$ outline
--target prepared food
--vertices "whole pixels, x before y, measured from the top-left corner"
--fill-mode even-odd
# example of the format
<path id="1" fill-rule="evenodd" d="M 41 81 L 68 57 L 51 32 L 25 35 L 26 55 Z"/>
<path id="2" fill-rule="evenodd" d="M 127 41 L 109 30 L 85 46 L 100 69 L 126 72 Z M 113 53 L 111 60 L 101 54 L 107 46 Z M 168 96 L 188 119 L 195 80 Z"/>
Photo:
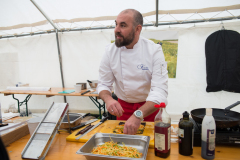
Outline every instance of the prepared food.
<path id="1" fill-rule="evenodd" d="M 123 133 L 123 131 L 125 123 L 123 122 L 121 122 L 113 129 L 113 133 L 118 133 L 119 134 Z M 145 128 L 146 123 L 141 123 L 136 134 L 143 134 L 143 132 Z"/>
<path id="2" fill-rule="evenodd" d="M 112 141 L 105 142 L 105 143 L 94 148 L 93 149 L 91 153 L 93 154 L 97 154 L 113 156 L 127 157 L 132 158 L 140 158 L 142 157 L 142 153 L 139 152 L 136 148 L 132 147 L 128 147 L 123 143 L 122 142 L 123 146 L 117 145 L 120 143 L 114 142 L 111 140 Z"/>

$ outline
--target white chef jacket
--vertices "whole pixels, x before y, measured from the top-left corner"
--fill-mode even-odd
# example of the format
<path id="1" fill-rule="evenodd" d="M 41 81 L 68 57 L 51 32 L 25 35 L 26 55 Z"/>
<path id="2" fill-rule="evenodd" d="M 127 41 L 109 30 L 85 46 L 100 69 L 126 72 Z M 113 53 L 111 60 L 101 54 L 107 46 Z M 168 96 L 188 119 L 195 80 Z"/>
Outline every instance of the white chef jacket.
<path id="1" fill-rule="evenodd" d="M 99 70 L 99 74 L 97 90 L 98 94 L 103 90 L 107 90 L 111 93 L 113 83 L 115 82 L 114 92 L 117 96 L 119 98 L 129 103 L 136 103 L 146 101 L 151 101 L 158 104 L 164 101 L 167 105 L 168 85 L 168 74 L 167 67 L 161 45 L 155 43 L 147 39 L 140 36 L 139 40 L 133 47 L 133 49 L 128 49 L 124 46 L 119 48 L 115 46 L 115 42 L 106 46 L 105 53 L 100 64 Z"/>

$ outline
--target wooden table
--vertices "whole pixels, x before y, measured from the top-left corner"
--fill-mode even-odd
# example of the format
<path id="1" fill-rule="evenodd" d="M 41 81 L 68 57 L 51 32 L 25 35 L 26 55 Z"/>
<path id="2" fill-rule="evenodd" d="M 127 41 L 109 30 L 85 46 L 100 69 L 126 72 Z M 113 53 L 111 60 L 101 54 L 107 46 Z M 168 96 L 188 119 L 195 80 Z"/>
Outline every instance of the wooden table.
<path id="1" fill-rule="evenodd" d="M 44 160 L 86 160 L 86 158 L 82 155 L 76 154 L 77 150 L 81 148 L 82 147 L 84 143 L 72 142 L 66 141 L 66 137 L 70 134 L 60 132 L 62 133 L 58 134 L 57 134 Z M 215 159 L 213 160 L 239 160 L 240 158 L 239 154 L 240 148 L 240 147 L 228 146 L 216 146 L 215 153 Z M 10 144 L 7 148 L 8 153 L 11 160 L 21 160 L 21 153 L 30 138 L 30 134 Z M 183 156 L 178 153 L 178 144 L 176 143 L 171 143 L 171 151 L 170 156 L 165 160 L 202 160 L 201 153 L 201 147 L 194 147 L 193 150 L 193 154 L 190 156 Z M 159 160 L 163 158 L 156 157 L 154 153 L 154 149 L 149 149 L 148 152 L 146 160 Z"/>
<path id="2" fill-rule="evenodd" d="M 82 96 L 89 97 L 96 106 L 97 106 L 99 110 L 100 120 L 101 118 L 101 110 L 103 109 L 105 114 L 105 103 L 101 104 L 98 100 L 99 99 L 99 95 L 97 94 L 91 94 L 96 91 L 94 90 L 83 95 L 80 94 L 88 90 L 82 90 L 81 93 L 74 93 L 76 92 L 69 93 L 65 93 L 63 94 L 58 92 L 61 92 L 65 90 L 74 90 L 74 88 L 58 88 L 54 87 L 50 89 L 52 90 L 46 91 L 26 91 L 14 90 L 10 90 L 0 91 L 0 93 L 4 94 L 4 96 L 12 95 L 13 97 L 13 99 L 17 100 L 18 104 L 18 111 L 20 114 L 20 106 L 24 104 L 26 104 L 26 112 L 28 116 L 28 108 L 27 103 L 32 95 L 46 95 L 46 97 L 59 96 Z M 19 101 L 18 99 L 14 97 L 14 94 L 25 94 L 27 95 L 24 101 L 20 102 Z"/>

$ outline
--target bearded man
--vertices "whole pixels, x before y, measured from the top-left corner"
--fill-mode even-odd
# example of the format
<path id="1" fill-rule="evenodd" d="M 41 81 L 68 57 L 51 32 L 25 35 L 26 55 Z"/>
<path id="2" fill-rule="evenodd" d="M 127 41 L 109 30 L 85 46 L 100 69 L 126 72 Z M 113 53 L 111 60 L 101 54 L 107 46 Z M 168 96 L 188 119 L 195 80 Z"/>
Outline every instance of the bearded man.
<path id="1" fill-rule="evenodd" d="M 158 111 L 153 105 L 163 102 L 167 105 L 168 85 L 168 74 L 167 67 L 161 45 L 158 45 L 151 41 L 140 36 L 143 23 L 143 16 L 139 11 L 132 9 L 127 9 L 120 13 L 115 21 L 116 25 L 114 32 L 115 32 L 115 42 L 106 46 L 105 53 L 102 59 L 99 70 L 99 75 L 97 91 L 101 99 L 106 103 L 106 108 L 110 114 L 117 116 L 117 120 L 126 120 L 124 128 L 124 134 L 136 134 L 138 128 L 143 120 L 153 122 Z M 113 83 L 115 83 L 114 92 L 118 98 L 118 102 L 111 97 Z"/>

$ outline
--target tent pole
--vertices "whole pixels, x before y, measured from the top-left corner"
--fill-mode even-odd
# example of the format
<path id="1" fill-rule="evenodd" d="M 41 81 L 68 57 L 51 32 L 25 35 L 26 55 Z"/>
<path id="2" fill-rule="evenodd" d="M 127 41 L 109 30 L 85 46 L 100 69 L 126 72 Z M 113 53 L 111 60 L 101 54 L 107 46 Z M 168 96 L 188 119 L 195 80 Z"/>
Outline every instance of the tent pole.
<path id="1" fill-rule="evenodd" d="M 61 77 L 62 83 L 62 87 L 65 88 L 64 81 L 63 73 L 62 68 L 62 59 L 60 51 L 59 42 L 58 31 L 56 28 L 55 32 L 56 30 L 56 37 L 57 43 L 58 53 L 60 68 Z M 64 96 L 64 101 L 66 104 L 66 96 Z"/>
<path id="2" fill-rule="evenodd" d="M 43 15 L 54 28 L 56 33 L 56 37 L 58 52 L 59 61 L 60 67 L 61 79 L 62 83 L 62 87 L 65 88 L 63 75 L 62 66 L 62 60 L 60 50 L 59 43 L 58 30 L 60 30 L 47 15 L 34 0 L 30 0 Z M 66 104 L 66 96 L 64 96 L 64 101 Z"/>
<path id="3" fill-rule="evenodd" d="M 170 22 L 158 23 L 158 26 L 170 25 L 183 24 L 199 23 L 210 22 L 215 22 L 220 21 L 220 22 L 229 20 L 233 20 L 234 18 L 230 17 L 232 18 L 222 18 L 206 20 L 199 20 L 191 21 L 175 22 Z M 46 34 L 55 33 L 55 30 L 50 30 L 52 31 L 44 31 L 33 33 L 27 33 L 16 35 L 0 36 L 0 39 L 8 38 L 12 38 L 28 36 L 39 35 Z M 96 30 L 111 29 L 115 28 L 115 26 L 112 26 L 108 27 L 103 27 L 83 28 L 79 28 L 69 29 L 71 30 L 63 29 L 59 31 L 61 32 L 66 32 L 77 31 L 94 30 Z M 144 24 L 143 27 L 148 27 L 155 26 L 155 24 Z M 234 19 L 240 19 L 240 17 L 238 17 Z"/>
<path id="4" fill-rule="evenodd" d="M 43 15 L 48 21 L 55 29 L 60 30 L 58 27 L 59 26 L 56 26 L 53 22 L 47 15 L 40 7 L 34 0 L 30 0 L 36 7 Z"/>
<path id="5" fill-rule="evenodd" d="M 158 0 L 156 0 L 156 21 L 155 26 L 158 27 Z"/>

